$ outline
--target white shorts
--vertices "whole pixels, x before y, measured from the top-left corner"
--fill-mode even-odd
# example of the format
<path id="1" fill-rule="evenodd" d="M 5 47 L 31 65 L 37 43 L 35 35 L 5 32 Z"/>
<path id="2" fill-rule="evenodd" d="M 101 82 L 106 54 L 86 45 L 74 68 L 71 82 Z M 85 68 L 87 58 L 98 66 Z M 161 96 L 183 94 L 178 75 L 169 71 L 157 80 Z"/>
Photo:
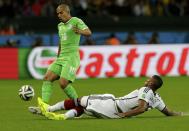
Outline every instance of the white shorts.
<path id="1" fill-rule="evenodd" d="M 96 117 L 105 118 L 121 118 L 114 113 L 118 113 L 117 107 L 115 102 L 115 98 L 114 95 L 110 94 L 99 94 L 95 95 L 85 96 L 81 98 L 81 104 L 84 108 L 85 106 L 85 111 L 87 114 L 92 115 Z"/>

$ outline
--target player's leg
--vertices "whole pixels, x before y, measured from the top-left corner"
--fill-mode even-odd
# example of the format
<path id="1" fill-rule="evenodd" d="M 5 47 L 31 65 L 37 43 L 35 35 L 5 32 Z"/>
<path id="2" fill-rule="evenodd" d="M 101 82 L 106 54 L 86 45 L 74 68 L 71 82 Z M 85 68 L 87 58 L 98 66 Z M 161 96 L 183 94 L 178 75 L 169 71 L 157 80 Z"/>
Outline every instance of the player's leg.
<path id="1" fill-rule="evenodd" d="M 50 106 L 43 102 L 41 98 L 38 98 L 38 104 L 41 110 L 43 115 L 45 115 L 48 119 L 57 120 L 64 120 L 66 119 L 81 116 L 79 115 L 83 114 L 84 110 L 82 106 L 80 105 L 79 100 L 80 99 L 74 99 L 76 100 L 70 99 L 69 99 L 59 102 L 52 106 Z M 64 114 L 57 114 L 50 111 L 54 111 L 61 110 L 61 109 L 70 110 L 68 111 Z"/>
<path id="2" fill-rule="evenodd" d="M 89 96 L 84 96 L 78 99 L 71 100 L 65 101 L 64 105 L 66 110 L 70 110 L 68 111 L 64 114 L 64 118 L 67 119 L 81 116 L 84 112 L 84 109 L 87 105 L 87 101 Z"/>
<path id="3" fill-rule="evenodd" d="M 39 106 L 43 106 L 44 111 L 52 112 L 62 110 L 67 110 L 74 109 L 76 107 L 81 106 L 80 103 L 80 99 L 67 99 L 63 101 L 61 101 L 57 103 L 56 104 L 51 106 L 47 104 L 44 102 L 43 101 L 39 96 L 38 100 L 38 104 Z"/>
<path id="4" fill-rule="evenodd" d="M 60 73 L 61 75 L 61 70 L 62 66 L 56 63 L 58 62 L 56 61 L 52 63 L 49 67 L 46 74 L 45 74 L 43 83 L 42 88 L 42 100 L 47 103 L 49 103 L 50 98 L 52 94 L 52 87 L 53 89 L 52 85 L 52 82 L 58 79 L 59 79 Z"/>
<path id="5" fill-rule="evenodd" d="M 85 107 L 85 112 L 87 115 L 91 115 L 99 118 L 118 118 L 120 117 L 114 114 L 117 113 L 117 107 L 115 103 L 115 99 L 114 95 L 110 94 L 94 94 L 96 95 L 85 96 L 81 98 L 80 103 L 81 106 Z"/>
<path id="6" fill-rule="evenodd" d="M 50 98 L 52 94 L 53 87 L 52 82 L 58 79 L 60 77 L 52 71 L 50 70 L 49 69 L 45 75 L 42 87 L 42 99 L 45 103 L 49 103 Z"/>
<path id="7" fill-rule="evenodd" d="M 65 119 L 67 119 L 81 116 L 84 112 L 84 108 L 81 106 L 77 106 L 79 107 L 75 107 L 75 108 L 68 111 L 64 114 Z"/>
<path id="8" fill-rule="evenodd" d="M 40 107 L 41 114 L 45 115 L 45 114 L 48 110 L 49 105 L 44 102 L 43 101 L 39 96 L 37 100 L 38 104 L 39 109 Z"/>
<path id="9" fill-rule="evenodd" d="M 60 115 L 56 114 L 52 112 L 49 112 L 48 109 L 49 105 L 43 102 L 43 101 L 39 96 L 38 98 L 38 105 L 43 115 L 50 119 L 57 120 L 65 120 L 64 114 Z"/>
<path id="10" fill-rule="evenodd" d="M 79 107 L 76 107 L 68 111 L 64 114 L 58 114 L 51 112 L 45 112 L 45 116 L 49 119 L 54 120 L 65 120 L 71 118 L 78 117 L 82 115 L 84 111 L 84 108 L 81 106 L 77 106 Z"/>
<path id="11" fill-rule="evenodd" d="M 60 82 L 60 86 L 64 91 L 67 96 L 72 99 L 78 98 L 77 92 L 76 91 L 72 85 L 70 84 L 75 80 L 76 74 L 76 68 L 73 67 L 73 65 L 72 67 L 70 63 L 66 63 L 62 68 L 62 69 L 59 81 Z"/>
<path id="12" fill-rule="evenodd" d="M 67 96 L 72 99 L 74 99 L 78 98 L 77 92 L 76 91 L 73 86 L 72 86 L 70 81 L 62 77 L 58 80 L 60 81 L 60 86 L 64 91 Z"/>
<path id="13" fill-rule="evenodd" d="M 56 65 L 56 61 L 52 63 L 49 67 L 47 72 L 46 72 L 42 86 L 42 98 L 44 102 L 48 103 L 52 93 L 52 82 L 59 78 L 59 77 L 58 73 L 59 75 L 61 71 L 61 66 L 57 64 Z M 39 107 L 33 106 L 31 106 L 27 109 L 32 113 L 37 114 L 41 114 L 41 109 L 40 111 Z"/>
<path id="14" fill-rule="evenodd" d="M 62 110 L 69 110 L 74 108 L 78 106 L 80 106 L 79 99 L 66 99 L 66 100 L 59 102 L 54 105 L 48 107 L 47 111 L 52 112 Z"/>
<path id="15" fill-rule="evenodd" d="M 78 58 L 76 54 L 73 54 L 73 56 L 69 56 L 67 57 L 68 61 L 66 61 L 63 65 L 60 77 L 60 84 L 61 88 L 62 88 L 69 98 L 73 99 L 78 98 L 77 92 L 76 91 L 72 85 L 70 84 L 73 83 L 76 77 L 76 72 L 79 66 L 79 56 Z"/>

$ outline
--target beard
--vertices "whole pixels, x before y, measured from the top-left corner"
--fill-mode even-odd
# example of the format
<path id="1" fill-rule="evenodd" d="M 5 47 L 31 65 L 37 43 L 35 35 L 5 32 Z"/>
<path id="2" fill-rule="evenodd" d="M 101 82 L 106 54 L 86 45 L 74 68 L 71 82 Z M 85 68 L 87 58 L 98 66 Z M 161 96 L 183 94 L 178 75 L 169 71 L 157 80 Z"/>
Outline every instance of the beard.
<path id="1" fill-rule="evenodd" d="M 63 20 L 61 18 L 57 18 L 60 19 L 58 20 L 62 22 Z"/>

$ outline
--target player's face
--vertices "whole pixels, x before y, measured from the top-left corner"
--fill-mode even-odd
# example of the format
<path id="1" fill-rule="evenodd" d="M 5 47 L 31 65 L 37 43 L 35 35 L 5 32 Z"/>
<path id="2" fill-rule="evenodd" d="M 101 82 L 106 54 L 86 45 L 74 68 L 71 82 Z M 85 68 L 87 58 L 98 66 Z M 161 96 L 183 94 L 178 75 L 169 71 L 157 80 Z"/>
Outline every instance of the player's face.
<path id="1" fill-rule="evenodd" d="M 144 85 L 147 86 L 148 86 L 149 80 L 151 79 L 148 79 L 146 80 Z"/>
<path id="2" fill-rule="evenodd" d="M 151 77 L 152 78 L 147 79 L 145 82 L 145 86 L 149 87 L 153 86 L 156 81 L 155 79 Z"/>
<path id="3" fill-rule="evenodd" d="M 66 13 L 62 8 L 58 7 L 56 11 L 57 13 L 57 17 L 58 15 L 59 20 L 65 22 L 66 20 Z"/>

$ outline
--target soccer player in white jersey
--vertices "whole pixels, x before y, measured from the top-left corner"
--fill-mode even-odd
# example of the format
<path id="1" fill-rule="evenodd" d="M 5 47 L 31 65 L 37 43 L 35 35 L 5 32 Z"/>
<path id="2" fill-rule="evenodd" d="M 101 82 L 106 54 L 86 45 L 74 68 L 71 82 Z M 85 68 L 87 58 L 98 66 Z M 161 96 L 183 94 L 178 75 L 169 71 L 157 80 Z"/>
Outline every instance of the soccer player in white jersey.
<path id="1" fill-rule="evenodd" d="M 57 120 L 64 120 L 70 118 L 77 117 L 84 113 L 85 112 L 96 117 L 105 118 L 121 118 L 135 116 L 143 113 L 151 109 L 157 108 L 155 109 L 157 109 L 167 116 L 181 116 L 185 114 L 182 112 L 178 112 L 172 111 L 168 109 L 164 102 L 156 91 L 162 86 L 163 82 L 161 78 L 157 75 L 154 75 L 146 81 L 144 87 L 142 87 L 133 91 L 127 95 L 123 96 L 124 97 L 115 98 L 114 95 L 110 94 L 104 94 L 94 95 L 84 96 L 78 99 L 70 99 L 59 102 L 56 104 L 52 106 L 50 106 L 46 104 L 39 98 L 38 99 L 38 103 L 40 108 L 41 108 L 43 115 L 50 119 Z M 52 112 L 57 111 L 60 110 L 69 110 L 64 114 L 58 114 Z"/>

